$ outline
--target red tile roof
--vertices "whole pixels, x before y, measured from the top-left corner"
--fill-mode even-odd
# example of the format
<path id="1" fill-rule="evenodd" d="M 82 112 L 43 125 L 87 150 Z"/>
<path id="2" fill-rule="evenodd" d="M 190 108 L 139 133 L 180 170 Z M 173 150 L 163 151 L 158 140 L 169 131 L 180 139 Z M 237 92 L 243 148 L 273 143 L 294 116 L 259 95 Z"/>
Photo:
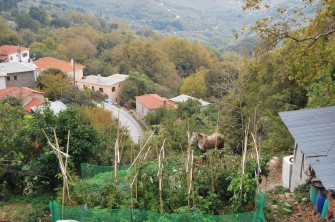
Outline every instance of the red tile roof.
<path id="1" fill-rule="evenodd" d="M 35 61 L 34 60 L 34 64 L 39 68 L 37 68 L 37 72 L 42 72 L 40 71 L 46 70 L 50 68 L 55 68 L 59 69 L 64 72 L 68 72 L 73 71 L 73 69 L 70 62 L 50 57 L 43 57 L 45 58 L 41 58 Z M 80 64 L 75 63 L 75 68 L 76 70 L 85 68 L 85 66 Z"/>
<path id="2" fill-rule="evenodd" d="M 15 53 L 18 53 L 18 46 L 12 45 L 3 45 L 1 46 L 0 47 L 0 54 L 3 55 L 7 55 Z M 30 49 L 22 46 L 20 46 L 21 53 L 23 51 L 29 50 Z"/>
<path id="3" fill-rule="evenodd" d="M 144 95 L 135 97 L 136 99 L 136 101 L 138 101 L 146 107 L 151 110 L 156 109 L 163 106 L 168 107 L 176 107 L 177 105 L 177 104 L 171 101 L 156 94 L 148 94 Z"/>
<path id="4" fill-rule="evenodd" d="M 45 102 L 43 101 L 41 101 L 34 98 L 32 98 L 27 104 L 23 106 L 24 110 L 30 113 L 31 113 L 32 110 L 30 109 L 33 107 L 41 105 Z"/>
<path id="5" fill-rule="evenodd" d="M 27 87 L 21 87 L 23 88 L 15 87 L 11 87 L 4 89 L 0 90 L 0 99 L 6 98 L 5 97 L 6 95 L 10 95 L 15 97 L 19 97 L 26 98 L 26 97 L 31 95 L 38 94 L 44 95 L 44 93 L 39 91 L 34 90 Z"/>

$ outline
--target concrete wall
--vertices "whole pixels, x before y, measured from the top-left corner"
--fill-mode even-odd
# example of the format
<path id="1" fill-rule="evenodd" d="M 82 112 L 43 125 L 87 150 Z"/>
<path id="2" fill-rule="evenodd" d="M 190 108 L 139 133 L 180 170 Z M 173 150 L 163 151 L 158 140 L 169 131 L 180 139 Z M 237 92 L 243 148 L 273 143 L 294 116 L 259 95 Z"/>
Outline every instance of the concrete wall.
<path id="1" fill-rule="evenodd" d="M 293 192 L 296 187 L 305 183 L 307 178 L 303 171 L 309 166 L 309 165 L 304 155 L 298 146 L 297 145 L 294 156 L 294 162 L 292 168 L 291 178 L 291 182 L 290 191 Z"/>
<path id="2" fill-rule="evenodd" d="M 136 101 L 136 118 L 139 120 L 141 120 L 148 114 L 149 110 L 150 109 L 148 109 L 141 103 L 137 100 Z"/>
<path id="3" fill-rule="evenodd" d="M 34 87 L 35 85 L 35 72 L 33 71 L 30 72 L 14 73 L 7 74 L 6 81 L 6 88 L 13 87 Z M 16 80 L 15 78 L 16 75 Z M 8 79 L 9 77 L 9 81 Z"/>
<path id="4" fill-rule="evenodd" d="M 109 86 L 92 83 L 80 82 L 81 81 L 77 82 L 77 86 L 80 90 L 91 89 L 89 90 L 100 91 L 98 90 L 102 91 L 102 93 L 106 94 L 108 98 L 113 100 L 114 102 L 119 103 L 121 102 L 121 94 L 120 96 L 121 91 L 123 88 L 123 82 L 117 83 Z M 113 88 L 114 86 L 114 90 L 113 92 Z"/>
<path id="5" fill-rule="evenodd" d="M 83 76 L 83 69 L 77 69 L 79 70 L 75 70 L 75 77 L 76 81 L 81 80 Z M 73 78 L 73 71 L 69 71 L 71 72 L 67 72 L 67 74 L 72 80 Z"/>
<path id="6" fill-rule="evenodd" d="M 0 76 L 0 89 L 6 89 L 6 76 Z"/>

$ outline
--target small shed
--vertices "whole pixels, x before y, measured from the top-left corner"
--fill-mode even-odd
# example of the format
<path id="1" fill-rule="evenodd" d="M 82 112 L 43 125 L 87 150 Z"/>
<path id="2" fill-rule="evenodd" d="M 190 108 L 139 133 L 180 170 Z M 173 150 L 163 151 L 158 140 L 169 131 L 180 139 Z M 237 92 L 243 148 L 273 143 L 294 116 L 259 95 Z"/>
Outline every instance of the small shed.
<path id="1" fill-rule="evenodd" d="M 167 108 L 172 107 L 176 108 L 177 106 L 177 104 L 172 101 L 169 100 L 156 94 L 147 94 L 143 95 L 134 97 L 136 98 L 136 117 L 138 120 L 142 120 L 150 111 L 155 110 L 161 107 L 165 107 Z"/>
<path id="2" fill-rule="evenodd" d="M 290 189 L 292 192 L 298 186 L 305 183 L 307 177 L 303 171 L 310 165 L 314 170 L 317 178 L 319 178 L 327 190 L 335 190 L 335 175 L 334 171 L 335 167 L 335 106 L 328 107 L 308 109 L 284 112 L 280 112 L 279 114 L 281 118 L 294 138 L 295 142 L 294 158 L 291 172 Z"/>

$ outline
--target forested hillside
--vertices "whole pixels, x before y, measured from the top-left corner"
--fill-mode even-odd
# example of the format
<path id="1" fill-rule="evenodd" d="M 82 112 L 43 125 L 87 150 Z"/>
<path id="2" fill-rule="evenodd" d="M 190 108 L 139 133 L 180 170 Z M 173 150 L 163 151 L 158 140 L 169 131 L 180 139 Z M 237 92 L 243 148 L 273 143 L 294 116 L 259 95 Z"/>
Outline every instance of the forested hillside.
<path id="1" fill-rule="evenodd" d="M 219 172 L 210 165 L 198 165 L 193 198 L 199 203 L 199 212 L 213 214 L 244 212 L 253 209 L 255 189 L 250 189 L 244 200 L 240 199 L 240 154 L 244 145 L 245 133 L 247 126 L 257 135 L 257 142 L 261 149 L 262 156 L 292 154 L 293 140 L 277 114 L 281 111 L 335 105 L 335 64 L 334 37 L 335 1 L 319 1 L 319 9 L 309 23 L 301 19 L 299 12 L 289 14 L 297 19 L 285 20 L 288 11 L 284 9 L 278 13 L 284 20 L 273 20 L 270 16 L 259 21 L 250 27 L 259 38 L 258 47 L 247 56 L 243 53 L 216 50 L 207 45 L 176 37 L 164 36 L 148 28 L 131 29 L 132 23 L 114 19 L 106 21 L 107 14 L 113 15 L 110 8 L 94 4 L 90 1 L 70 1 L 78 5 L 73 6 L 55 1 L 22 1 L 0 2 L 0 45 L 10 44 L 30 47 L 31 60 L 50 56 L 68 61 L 72 58 L 86 66 L 85 75 L 111 75 L 115 73 L 129 74 L 130 78 L 125 82 L 125 89 L 122 93 L 124 108 L 135 109 L 135 96 L 150 93 L 156 93 L 169 98 L 181 94 L 186 94 L 209 101 L 214 105 L 203 111 L 197 103 L 187 103 L 174 110 L 162 109 L 152 113 L 146 119 L 148 131 L 139 145 L 132 144 L 125 129 L 119 127 L 107 112 L 95 106 L 92 100 L 101 101 L 99 95 L 80 93 L 74 88 L 64 91 L 56 86 L 69 82 L 64 80 L 46 81 L 55 88 L 42 88 L 49 98 L 63 100 L 71 108 L 57 116 L 50 111 L 33 115 L 25 113 L 19 103 L 10 99 L 0 101 L 0 160 L 6 168 L 0 172 L 0 199 L 7 202 L 14 195 L 31 195 L 35 197 L 42 193 L 60 197 L 61 182 L 56 157 L 48 145 L 45 134 L 53 139 L 55 128 L 61 146 L 66 147 L 68 129 L 72 133 L 69 169 L 74 178 L 73 191 L 80 190 L 68 204 L 77 205 L 88 203 L 95 208 L 98 201 L 87 193 L 79 178 L 80 162 L 86 162 L 103 165 L 112 165 L 115 155 L 114 151 L 115 139 L 119 138 L 123 150 L 121 164 L 129 164 L 150 135 L 154 135 L 148 144 L 152 149 L 147 161 L 155 161 L 159 148 L 164 140 L 168 162 L 182 168 L 188 142 L 187 132 L 198 131 L 209 134 L 215 131 L 225 134 L 225 156 L 212 160 L 211 164 L 217 164 L 223 169 L 225 163 L 233 165 Z M 165 205 L 159 206 L 158 193 L 148 178 L 155 177 L 157 164 L 147 162 L 143 166 L 149 170 L 138 174 L 147 179 L 145 183 L 139 183 L 140 190 L 136 205 L 142 209 L 172 213 L 189 211 L 185 187 L 178 191 L 172 188 L 164 191 Z M 125 6 L 132 4 L 135 8 L 152 7 L 148 0 L 134 2 L 126 1 L 114 10 L 135 20 L 148 17 L 133 11 Z M 176 19 L 170 12 L 159 8 L 169 3 L 154 1 L 155 7 L 145 11 L 154 19 L 154 15 L 166 16 L 163 26 L 171 25 L 173 31 L 178 31 L 174 23 Z M 249 162 L 246 175 L 251 187 L 257 186 L 254 176 L 255 163 Z M 271 7 L 267 5 L 258 5 L 258 1 L 250 0 L 244 2 L 248 10 Z M 120 203 L 100 202 L 111 208 L 127 206 L 129 197 L 125 196 Z M 100 196 L 114 195 L 115 185 L 111 182 Z M 180 180 L 172 175 L 164 180 L 173 187 Z M 98 12 L 99 17 L 84 11 L 86 7 Z M 200 158 L 201 152 L 194 146 L 195 156 Z M 201 171 L 212 177 L 201 177 Z M 316 3 L 305 2 L 307 8 Z M 192 21 L 192 25 L 207 26 Z M 246 146 L 252 150 L 251 143 Z M 174 0 L 169 4 L 178 4 Z M 191 21 L 194 17 L 185 17 Z M 261 166 L 265 167 L 265 158 Z"/>

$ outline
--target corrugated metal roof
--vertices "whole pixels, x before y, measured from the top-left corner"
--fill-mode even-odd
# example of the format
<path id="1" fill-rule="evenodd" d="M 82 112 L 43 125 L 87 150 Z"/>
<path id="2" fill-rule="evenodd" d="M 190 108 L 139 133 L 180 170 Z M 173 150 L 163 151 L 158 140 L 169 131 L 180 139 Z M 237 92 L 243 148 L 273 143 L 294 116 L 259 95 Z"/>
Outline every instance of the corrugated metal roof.
<path id="1" fill-rule="evenodd" d="M 333 170 L 335 169 L 335 106 L 327 107 L 311 109 L 298 110 L 294 111 L 282 112 L 278 113 L 294 138 L 296 142 L 304 154 L 308 162 L 313 168 L 315 170 L 316 174 L 321 180 L 325 188 L 335 190 L 335 174 Z"/>

